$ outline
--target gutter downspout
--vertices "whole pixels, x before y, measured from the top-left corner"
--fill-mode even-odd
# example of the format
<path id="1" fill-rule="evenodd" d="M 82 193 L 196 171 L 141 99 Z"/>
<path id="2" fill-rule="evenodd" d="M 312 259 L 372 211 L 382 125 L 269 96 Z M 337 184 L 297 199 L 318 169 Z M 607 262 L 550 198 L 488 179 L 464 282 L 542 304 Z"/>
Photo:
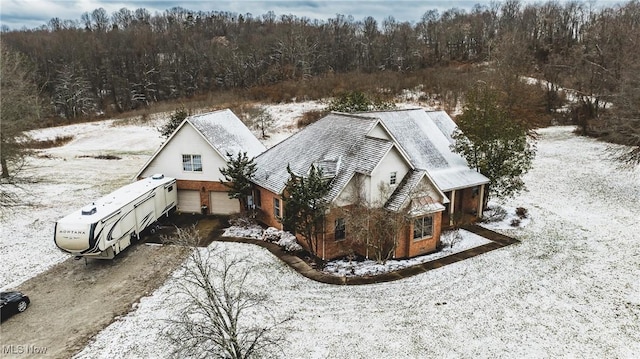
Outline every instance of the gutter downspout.
<path id="1" fill-rule="evenodd" d="M 323 214 L 323 222 L 322 241 L 322 259 L 324 262 L 325 258 L 325 247 L 326 229 L 326 218 Z"/>
<path id="2" fill-rule="evenodd" d="M 478 210 L 478 219 L 482 219 L 483 217 L 484 197 L 484 192 L 485 186 L 483 183 L 480 187 L 479 197 Z"/>
<path id="3" fill-rule="evenodd" d="M 369 238 L 370 222 L 370 218 L 368 214 L 367 219 L 367 228 L 366 243 L 365 254 L 365 258 L 369 259 Z"/>
<path id="4" fill-rule="evenodd" d="M 455 198 L 456 190 L 452 190 L 451 195 L 450 203 L 449 220 L 449 226 L 453 226 L 454 222 L 454 215 L 455 203 Z"/>

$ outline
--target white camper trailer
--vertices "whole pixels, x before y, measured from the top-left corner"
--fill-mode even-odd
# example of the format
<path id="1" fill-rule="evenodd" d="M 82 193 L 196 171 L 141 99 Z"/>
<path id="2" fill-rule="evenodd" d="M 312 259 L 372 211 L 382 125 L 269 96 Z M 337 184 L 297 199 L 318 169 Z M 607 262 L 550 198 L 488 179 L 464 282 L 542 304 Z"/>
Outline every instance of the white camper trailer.
<path id="1" fill-rule="evenodd" d="M 57 246 L 63 251 L 79 257 L 111 259 L 131 244 L 140 239 L 141 232 L 146 229 L 153 230 L 158 219 L 163 215 L 168 215 L 170 211 L 176 207 L 177 201 L 176 179 L 161 175 L 154 176 L 129 184 L 66 216 L 58 221 L 55 226 L 54 240 Z"/>

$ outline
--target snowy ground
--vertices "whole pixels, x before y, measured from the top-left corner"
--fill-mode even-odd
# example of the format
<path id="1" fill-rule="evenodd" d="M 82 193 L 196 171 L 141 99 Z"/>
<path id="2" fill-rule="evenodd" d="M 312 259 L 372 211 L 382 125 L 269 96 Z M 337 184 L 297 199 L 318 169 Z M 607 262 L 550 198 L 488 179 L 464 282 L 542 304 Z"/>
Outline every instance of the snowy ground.
<path id="1" fill-rule="evenodd" d="M 492 241 L 465 230 L 458 231 L 447 231 L 442 233 L 441 240 L 445 245 L 443 249 L 435 253 L 402 260 L 389 260 L 382 264 L 372 260 L 352 261 L 345 259 L 340 259 L 328 261 L 323 269 L 324 272 L 330 274 L 338 276 L 373 276 L 402 269 L 430 261 L 457 253 L 486 244 Z M 264 231 L 262 227 L 256 224 L 251 225 L 239 226 L 232 226 L 226 229 L 222 236 L 258 239 L 265 240 Z M 270 227 L 267 232 L 271 231 L 279 237 L 286 236 L 291 241 L 295 241 L 295 237 L 289 233 Z M 280 245 L 286 248 L 290 243 L 286 242 Z M 299 251 L 303 248 L 298 245 Z"/>
<path id="2" fill-rule="evenodd" d="M 574 136 L 570 127 L 542 129 L 535 166 L 525 178 L 529 191 L 506 203 L 510 207 L 526 207 L 532 220 L 523 228 L 505 230 L 523 242 L 402 280 L 366 286 L 338 286 L 316 283 L 299 275 L 262 248 L 238 243 L 218 243 L 231 252 L 248 255 L 264 270 L 254 282 L 255 288 L 270 295 L 274 303 L 271 309 L 275 316 L 294 316 L 285 326 L 287 337 L 279 357 L 288 358 L 378 357 L 395 358 L 452 357 L 537 357 L 634 358 L 640 351 L 640 241 L 637 222 L 640 217 L 640 172 L 621 172 L 604 154 L 606 144 Z M 85 358 L 114 358 L 166 357 L 170 346 L 162 335 L 165 325 L 162 319 L 176 316 L 175 277 L 150 296 L 143 299 L 137 309 L 106 328 L 78 357 Z"/>
<path id="3" fill-rule="evenodd" d="M 304 113 L 311 111 L 318 111 L 324 109 L 328 104 L 321 101 L 308 101 L 306 102 L 281 104 L 274 106 L 265 106 L 267 112 L 271 115 L 274 120 L 272 127 L 267 132 L 268 137 L 262 141 L 265 147 L 269 148 L 285 139 L 298 130 L 297 125 L 297 119 L 301 118 Z M 256 131 L 254 134 L 259 135 Z"/>
<path id="4" fill-rule="evenodd" d="M 529 191 L 504 204 L 513 208 L 521 206 L 529 210 L 531 221 L 525 228 L 512 229 L 507 224 L 502 230 L 520 239 L 522 244 L 510 246 L 404 280 L 360 287 L 339 287 L 312 282 L 286 267 L 265 250 L 254 246 L 232 243 L 219 244 L 236 253 L 249 254 L 264 270 L 264 280 L 256 280 L 256 288 L 272 295 L 274 314 L 295 316 L 286 325 L 288 340 L 283 346 L 282 358 L 369 357 L 373 353 L 381 357 L 609 357 L 633 358 L 640 350 L 640 240 L 637 223 L 640 213 L 640 172 L 620 171 L 605 155 L 606 144 L 573 135 L 569 127 L 543 129 L 533 170 L 525 178 Z M 0 243 L 0 288 L 12 287 L 67 257 L 58 251 L 52 241 L 53 223 L 63 215 L 129 181 L 160 142 L 154 125 L 115 125 L 110 121 L 40 130 L 36 137 L 49 138 L 71 132 L 76 138 L 66 146 L 40 151 L 41 156 L 33 160 L 41 182 L 27 186 L 27 200 L 35 206 L 20 208 L 3 222 Z M 151 296 L 143 299 L 137 309 L 105 329 L 80 357 L 165 357 L 170 345 L 160 336 L 165 323 L 157 319 L 172 317 L 174 280 L 170 280 Z M 111 154 L 123 159 L 110 161 L 79 157 Z"/>
<path id="5" fill-rule="evenodd" d="M 431 261 L 486 244 L 492 241 L 465 230 L 449 231 L 442 233 L 441 239 L 443 243 L 451 243 L 440 251 L 430 254 L 402 260 L 388 260 L 383 265 L 372 260 L 357 261 L 341 260 L 330 261 L 322 271 L 333 275 L 344 276 L 373 276 L 406 268 Z M 456 234 L 460 236 L 459 240 L 452 239 Z"/>
<path id="6" fill-rule="evenodd" d="M 37 156 L 31 159 L 30 173 L 38 179 L 37 183 L 25 185 L 23 191 L 18 192 L 30 206 L 20 207 L 3 220 L 0 242 L 0 256 L 3 264 L 0 268 L 0 288 L 4 290 L 13 287 L 68 257 L 57 249 L 53 241 L 54 222 L 69 213 L 129 182 L 139 169 L 160 144 L 161 140 L 153 122 L 143 125 L 115 120 L 105 121 L 50 128 L 34 131 L 31 135 L 36 139 L 41 140 L 70 135 L 74 136 L 73 140 L 65 146 L 38 151 Z M 92 158 L 101 155 L 119 156 L 120 160 L 108 160 Z"/>

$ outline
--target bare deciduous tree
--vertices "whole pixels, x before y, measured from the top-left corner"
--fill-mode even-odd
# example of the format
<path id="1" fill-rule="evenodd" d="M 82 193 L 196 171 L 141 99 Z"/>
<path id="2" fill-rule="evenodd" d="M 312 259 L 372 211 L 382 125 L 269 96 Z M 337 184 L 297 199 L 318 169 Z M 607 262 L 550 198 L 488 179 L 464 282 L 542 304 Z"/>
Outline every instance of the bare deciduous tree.
<path id="1" fill-rule="evenodd" d="M 252 127 L 256 129 L 261 131 L 261 138 L 264 139 L 268 138 L 267 132 L 271 129 L 274 124 L 274 119 L 265 107 L 251 107 L 246 110 L 246 122 Z"/>
<path id="2" fill-rule="evenodd" d="M 369 257 L 371 257 L 379 263 L 384 263 L 393 257 L 398 244 L 398 238 L 400 233 L 408 224 L 408 217 L 406 211 L 393 212 L 384 208 L 384 201 L 390 196 L 390 188 L 386 185 L 381 183 L 378 190 L 380 191 L 382 200 L 374 203 L 370 203 L 365 199 L 363 178 L 359 176 L 354 179 L 354 190 L 351 194 L 351 200 L 353 205 L 343 208 L 344 217 L 348 227 L 348 237 L 358 246 L 364 246 Z"/>
<path id="3" fill-rule="evenodd" d="M 20 175 L 26 164 L 26 158 L 30 152 L 25 145 L 29 138 L 25 132 L 34 125 L 35 121 L 39 119 L 41 114 L 41 106 L 38 96 L 39 92 L 33 81 L 26 59 L 19 53 L 9 50 L 5 45 L 1 43 L 0 67 L 1 71 L 0 80 L 0 87 L 2 94 L 2 99 L 0 103 L 0 161 L 1 172 L 0 177 L 0 215 L 4 214 L 6 210 L 25 201 L 18 194 L 20 184 L 28 180 Z"/>
<path id="4" fill-rule="evenodd" d="M 91 84 L 85 78 L 78 66 L 68 65 L 65 64 L 59 72 L 55 86 L 55 90 L 53 98 L 58 113 L 68 119 L 74 118 L 88 114 L 96 109 L 96 103 L 90 88 Z"/>
<path id="5" fill-rule="evenodd" d="M 183 266 L 178 286 L 179 296 L 184 299 L 184 307 L 178 318 L 167 320 L 171 326 L 166 333 L 167 337 L 175 346 L 174 356 L 182 358 L 186 357 L 203 358 L 260 358 L 277 357 L 276 353 L 284 337 L 279 327 L 291 318 L 280 320 L 271 314 L 269 296 L 253 287 L 258 272 L 248 258 L 235 256 L 216 246 L 205 248 L 196 248 Z M 194 228 L 178 230 L 172 241 L 191 245 L 200 243 L 200 237 Z"/>

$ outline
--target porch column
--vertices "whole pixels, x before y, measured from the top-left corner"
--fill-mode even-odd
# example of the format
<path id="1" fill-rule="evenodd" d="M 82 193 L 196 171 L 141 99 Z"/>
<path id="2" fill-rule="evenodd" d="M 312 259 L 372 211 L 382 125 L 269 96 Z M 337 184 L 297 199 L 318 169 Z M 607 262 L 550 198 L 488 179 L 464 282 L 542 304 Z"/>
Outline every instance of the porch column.
<path id="1" fill-rule="evenodd" d="M 455 200 L 455 196 L 456 190 L 452 190 L 451 193 L 450 203 L 449 210 L 449 226 L 453 226 L 454 224 L 454 214 Z"/>
<path id="2" fill-rule="evenodd" d="M 483 183 L 481 186 L 480 184 L 479 198 L 478 209 L 477 214 L 478 212 L 478 218 L 482 220 L 483 214 L 484 194 L 485 185 Z"/>

